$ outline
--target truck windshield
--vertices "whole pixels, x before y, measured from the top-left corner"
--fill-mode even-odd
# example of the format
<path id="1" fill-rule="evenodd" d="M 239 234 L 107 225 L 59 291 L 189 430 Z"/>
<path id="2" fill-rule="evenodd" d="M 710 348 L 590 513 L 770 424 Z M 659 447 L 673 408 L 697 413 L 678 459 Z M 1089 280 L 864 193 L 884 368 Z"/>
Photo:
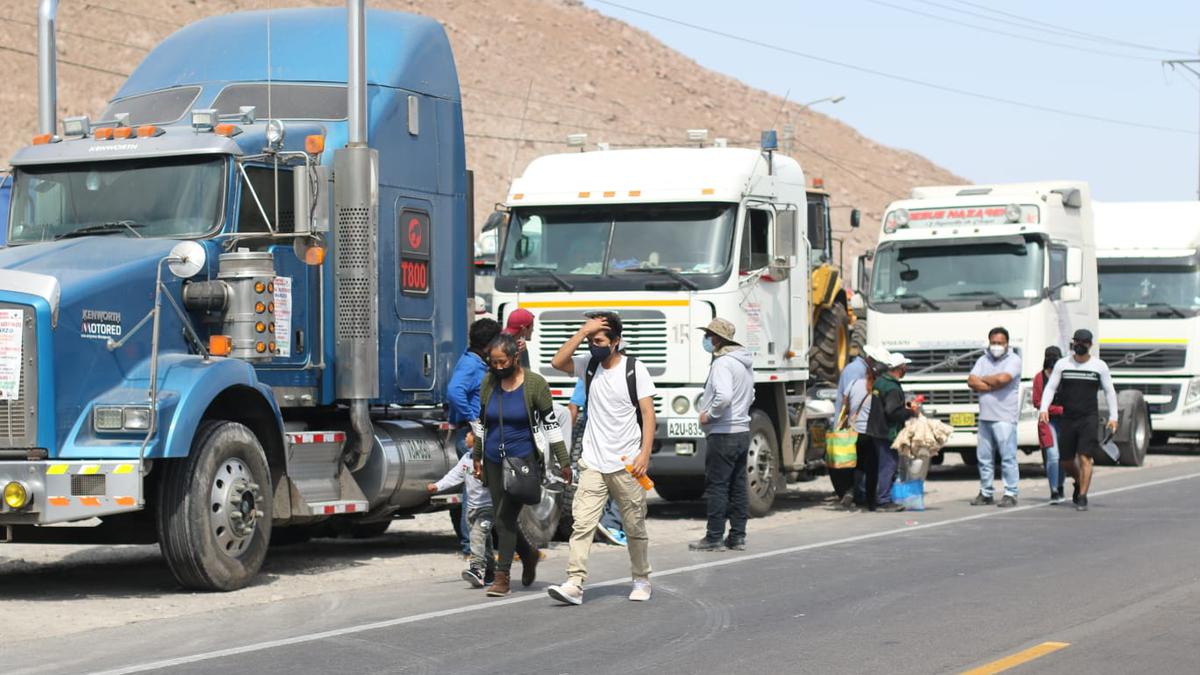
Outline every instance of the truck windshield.
<path id="1" fill-rule="evenodd" d="M 991 240 L 960 240 L 931 245 L 925 242 L 891 242 L 881 245 L 874 256 L 871 303 L 883 311 L 968 311 L 983 308 L 1008 309 L 1032 305 L 1044 295 L 1044 245 L 1038 237 L 1026 236 Z"/>
<path id="2" fill-rule="evenodd" d="M 1138 319 L 1177 318 L 1197 316 L 1200 312 L 1200 267 L 1194 259 L 1177 259 L 1124 261 L 1110 259 L 1099 262 L 1100 301 L 1102 318 Z"/>
<path id="3" fill-rule="evenodd" d="M 645 205 L 538 207 L 514 209 L 501 261 L 496 287 L 504 291 L 531 290 L 546 285 L 562 288 L 555 277 L 581 289 L 643 289 L 648 284 L 685 286 L 679 275 L 698 288 L 716 288 L 729 276 L 736 204 L 649 204 Z"/>
<path id="4" fill-rule="evenodd" d="M 183 238 L 197 237 L 214 231 L 221 222 L 225 184 L 226 161 L 223 157 L 201 156 L 102 161 L 64 165 L 27 166 L 16 169 L 14 180 L 9 243 L 26 243 L 87 234 L 136 237 Z"/>

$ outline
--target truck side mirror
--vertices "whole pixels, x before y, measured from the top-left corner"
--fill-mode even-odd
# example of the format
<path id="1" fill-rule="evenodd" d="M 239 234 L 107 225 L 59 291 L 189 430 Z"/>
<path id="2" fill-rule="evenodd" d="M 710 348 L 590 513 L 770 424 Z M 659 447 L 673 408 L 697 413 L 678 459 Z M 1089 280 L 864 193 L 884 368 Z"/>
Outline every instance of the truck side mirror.
<path id="1" fill-rule="evenodd" d="M 1067 251 L 1065 280 L 1067 285 L 1077 285 L 1083 283 L 1083 260 L 1082 249 L 1077 247 L 1070 247 Z"/>
<path id="2" fill-rule="evenodd" d="M 855 208 L 850 211 L 850 224 L 851 228 L 856 228 L 860 227 L 861 223 L 861 213 L 859 209 Z"/>
<path id="3" fill-rule="evenodd" d="M 1082 288 L 1077 285 L 1069 285 L 1061 288 L 1058 293 L 1058 300 L 1065 302 L 1076 302 L 1082 300 Z"/>
<path id="4" fill-rule="evenodd" d="M 481 232 L 486 232 L 494 230 L 498 230 L 502 232 L 506 229 L 508 222 L 508 213 L 503 211 L 498 210 L 492 212 L 486 219 Z"/>

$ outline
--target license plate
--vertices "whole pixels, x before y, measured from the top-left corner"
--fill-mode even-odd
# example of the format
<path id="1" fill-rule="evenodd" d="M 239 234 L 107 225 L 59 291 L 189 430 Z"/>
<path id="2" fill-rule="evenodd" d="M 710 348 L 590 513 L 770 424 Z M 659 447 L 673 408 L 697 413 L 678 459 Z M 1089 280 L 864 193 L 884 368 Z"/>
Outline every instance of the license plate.
<path id="1" fill-rule="evenodd" d="M 673 438 L 699 438 L 705 436 L 698 420 L 678 419 L 669 419 L 667 424 L 668 428 L 668 437 Z"/>
<path id="2" fill-rule="evenodd" d="M 953 427 L 969 427 L 976 426 L 976 414 L 968 412 L 960 412 L 958 413 L 951 413 L 949 416 L 949 424 Z"/>

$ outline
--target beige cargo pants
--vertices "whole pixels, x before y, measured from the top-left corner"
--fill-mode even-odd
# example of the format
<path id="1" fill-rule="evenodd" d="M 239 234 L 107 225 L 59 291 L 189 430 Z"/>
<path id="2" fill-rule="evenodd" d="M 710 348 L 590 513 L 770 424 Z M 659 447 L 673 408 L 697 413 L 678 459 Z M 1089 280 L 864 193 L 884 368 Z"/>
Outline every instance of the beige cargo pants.
<path id="1" fill-rule="evenodd" d="M 647 578 L 651 572 L 648 556 L 648 536 L 645 522 L 647 511 L 645 491 L 633 476 L 625 470 L 605 474 L 587 467 L 581 461 L 579 478 L 572 507 L 573 529 L 569 544 L 568 581 L 582 587 L 588 575 L 587 563 L 595 532 L 610 495 L 616 500 L 627 537 L 633 579 Z"/>

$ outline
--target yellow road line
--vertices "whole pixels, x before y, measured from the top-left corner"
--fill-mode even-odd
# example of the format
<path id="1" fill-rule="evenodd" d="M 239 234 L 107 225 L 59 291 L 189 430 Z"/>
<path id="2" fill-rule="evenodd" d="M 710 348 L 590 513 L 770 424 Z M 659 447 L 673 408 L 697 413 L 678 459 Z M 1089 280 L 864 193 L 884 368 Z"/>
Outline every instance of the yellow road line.
<path id="1" fill-rule="evenodd" d="M 1098 341 L 1102 344 L 1188 344 L 1188 338 L 1103 338 Z"/>
<path id="2" fill-rule="evenodd" d="M 1060 642 L 1045 642 L 1033 647 L 970 670 L 964 672 L 963 675 L 991 675 L 999 673 L 1068 647 L 1070 643 Z"/>
<path id="3" fill-rule="evenodd" d="M 523 308 L 600 308 L 612 306 L 641 307 L 688 306 L 690 300 L 647 300 L 625 299 L 600 299 L 602 300 L 572 301 L 548 301 L 520 302 L 519 306 Z"/>

